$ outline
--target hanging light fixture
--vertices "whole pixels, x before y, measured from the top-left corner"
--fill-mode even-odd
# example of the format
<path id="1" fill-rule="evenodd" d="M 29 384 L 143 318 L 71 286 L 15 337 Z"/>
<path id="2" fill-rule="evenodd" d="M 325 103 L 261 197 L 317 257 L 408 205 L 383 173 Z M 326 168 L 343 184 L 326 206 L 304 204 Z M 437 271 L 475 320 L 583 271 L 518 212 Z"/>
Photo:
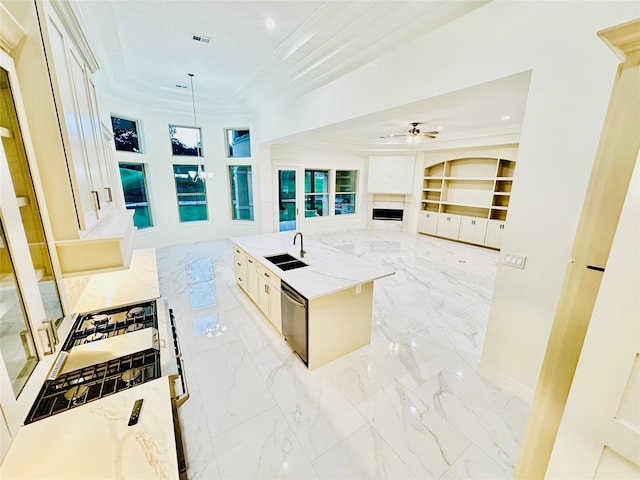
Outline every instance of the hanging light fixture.
<path id="1" fill-rule="evenodd" d="M 200 158 L 200 154 L 201 150 L 200 145 L 201 145 L 200 132 L 199 128 L 197 126 L 197 121 L 195 103 L 195 98 L 193 84 L 193 80 L 194 74 L 188 73 L 190 79 L 192 99 L 192 103 L 194 119 L 194 126 L 197 130 L 197 134 L 196 151 L 198 159 Z M 204 182 L 206 180 L 213 180 L 213 173 L 205 172 L 203 166 L 198 162 L 198 168 L 197 172 L 190 171 L 189 174 L 193 182 L 200 180 Z"/>

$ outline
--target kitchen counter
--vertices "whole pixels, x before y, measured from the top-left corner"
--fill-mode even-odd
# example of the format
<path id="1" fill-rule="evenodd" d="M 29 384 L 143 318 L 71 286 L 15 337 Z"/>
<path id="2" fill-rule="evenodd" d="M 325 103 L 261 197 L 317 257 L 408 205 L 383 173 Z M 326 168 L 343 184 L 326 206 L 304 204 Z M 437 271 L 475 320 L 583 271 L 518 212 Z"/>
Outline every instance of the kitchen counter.
<path id="1" fill-rule="evenodd" d="M 92 275 L 72 311 L 79 313 L 91 312 L 140 302 L 157 298 L 160 296 L 156 258 L 156 252 L 154 248 L 134 250 L 129 269 Z"/>
<path id="2" fill-rule="evenodd" d="M 21 427 L 0 469 L 0 476 L 3 480 L 20 479 L 179 479 L 169 378 L 163 377 L 90 403 Z M 138 423 L 130 428 L 127 424 L 134 402 L 139 398 L 144 399 Z"/>
<path id="3" fill-rule="evenodd" d="M 396 272 L 391 267 L 371 263 L 364 258 L 348 254 L 320 242 L 305 238 L 304 245 L 306 253 L 304 258 L 300 258 L 300 240 L 293 246 L 293 239 L 295 231 L 233 238 L 233 242 L 259 261 L 309 300 L 321 297 L 392 275 Z M 287 253 L 308 264 L 308 266 L 292 270 L 283 271 L 263 257 Z"/>

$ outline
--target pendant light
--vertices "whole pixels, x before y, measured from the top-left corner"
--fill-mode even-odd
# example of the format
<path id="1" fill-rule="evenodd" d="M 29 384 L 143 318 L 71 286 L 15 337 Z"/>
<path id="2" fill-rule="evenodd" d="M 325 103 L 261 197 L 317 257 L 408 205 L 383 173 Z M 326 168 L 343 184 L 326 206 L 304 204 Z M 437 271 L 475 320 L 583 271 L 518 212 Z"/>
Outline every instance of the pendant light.
<path id="1" fill-rule="evenodd" d="M 201 151 L 200 146 L 201 142 L 200 135 L 200 131 L 197 125 L 197 121 L 195 103 L 195 98 L 193 85 L 193 81 L 194 73 L 187 73 L 190 78 L 192 101 L 193 112 L 194 120 L 194 126 L 197 130 L 198 134 L 198 140 L 196 144 L 196 151 L 198 159 L 201 157 L 200 153 Z M 188 172 L 193 182 L 200 180 L 204 182 L 206 180 L 213 180 L 213 173 L 205 172 L 203 167 L 198 161 L 198 168 L 197 172 Z"/>

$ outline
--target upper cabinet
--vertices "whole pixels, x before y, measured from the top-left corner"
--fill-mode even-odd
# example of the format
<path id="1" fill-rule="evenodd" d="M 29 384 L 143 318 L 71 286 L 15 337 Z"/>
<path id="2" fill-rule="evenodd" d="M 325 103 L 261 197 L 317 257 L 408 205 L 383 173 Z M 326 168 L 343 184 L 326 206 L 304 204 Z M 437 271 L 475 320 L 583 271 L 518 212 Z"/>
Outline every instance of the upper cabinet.
<path id="1" fill-rule="evenodd" d="M 502 234 L 506 222 L 515 166 L 515 161 L 492 158 L 460 158 L 437 163 L 425 168 L 423 182 L 421 204 L 418 227 L 419 232 L 487 246 L 500 249 Z"/>
<path id="2" fill-rule="evenodd" d="M 111 142 L 106 142 L 100 117 L 93 75 L 98 70 L 98 63 L 83 32 L 83 17 L 76 13 L 75 2 L 52 0 L 37 0 L 12 7 L 13 2 L 7 7 L 23 10 L 14 17 L 24 19 L 27 38 L 16 62 L 19 75 L 29 79 L 25 93 L 25 104 L 37 161 L 59 261 L 63 275 L 86 273 L 98 270 L 123 268 L 129 265 L 135 234 L 131 212 L 113 197 L 119 193 L 117 168 L 109 164 L 114 162 Z"/>

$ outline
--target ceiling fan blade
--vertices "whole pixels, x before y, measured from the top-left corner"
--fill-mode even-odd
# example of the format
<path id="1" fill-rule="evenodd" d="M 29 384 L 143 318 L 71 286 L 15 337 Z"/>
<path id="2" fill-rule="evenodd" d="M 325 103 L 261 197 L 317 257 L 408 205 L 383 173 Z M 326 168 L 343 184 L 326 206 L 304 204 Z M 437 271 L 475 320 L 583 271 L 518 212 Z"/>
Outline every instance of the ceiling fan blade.
<path id="1" fill-rule="evenodd" d="M 383 138 L 400 137 L 404 137 L 408 135 L 409 134 L 392 134 L 388 135 L 381 136 L 378 138 Z"/>
<path id="2" fill-rule="evenodd" d="M 438 135 L 439 133 L 439 131 L 432 131 L 428 132 L 422 132 L 421 135 L 430 136 L 434 135 Z"/>

